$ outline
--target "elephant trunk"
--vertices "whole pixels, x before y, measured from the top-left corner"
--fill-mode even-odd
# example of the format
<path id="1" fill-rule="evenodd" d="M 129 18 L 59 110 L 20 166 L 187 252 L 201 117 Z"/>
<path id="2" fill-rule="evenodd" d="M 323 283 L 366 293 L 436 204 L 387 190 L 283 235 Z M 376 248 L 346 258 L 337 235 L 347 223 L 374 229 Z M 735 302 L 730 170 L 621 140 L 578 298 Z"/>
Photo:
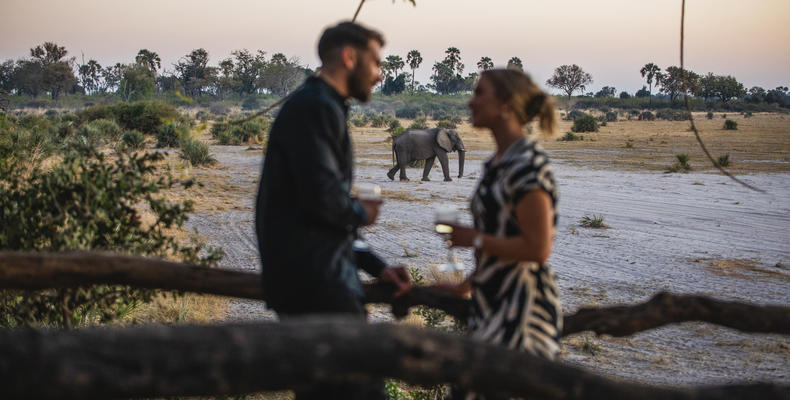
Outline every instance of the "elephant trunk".
<path id="1" fill-rule="evenodd" d="M 465 158 L 465 151 L 461 150 L 459 150 L 459 174 L 458 176 L 460 179 L 463 175 L 464 164 Z"/>

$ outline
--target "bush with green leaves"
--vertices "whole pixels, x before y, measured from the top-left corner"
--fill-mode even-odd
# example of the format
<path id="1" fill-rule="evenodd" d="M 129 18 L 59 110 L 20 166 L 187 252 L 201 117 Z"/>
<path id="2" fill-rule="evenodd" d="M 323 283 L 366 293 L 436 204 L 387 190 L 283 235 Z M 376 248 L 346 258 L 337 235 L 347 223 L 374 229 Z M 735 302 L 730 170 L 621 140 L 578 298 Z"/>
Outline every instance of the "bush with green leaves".
<path id="1" fill-rule="evenodd" d="M 603 229 L 607 229 L 610 227 L 604 223 L 604 217 L 601 215 L 597 215 L 593 214 L 592 216 L 583 216 L 579 221 L 579 225 L 586 228 Z"/>
<path id="2" fill-rule="evenodd" d="M 204 265 L 215 263 L 222 257 L 221 249 L 205 249 L 199 244 L 181 245 L 168 231 L 182 226 L 193 207 L 191 201 L 173 202 L 166 201 L 162 192 L 180 186 L 188 188 L 195 184 L 192 180 L 178 181 L 167 172 L 157 171 L 155 164 L 164 158 L 158 153 L 138 155 L 121 152 L 116 159 L 109 159 L 92 147 L 71 146 L 64 154 L 62 161 L 46 170 L 36 167 L 31 170 L 20 168 L 14 162 L 0 161 L 0 251 L 45 251 L 98 250 L 129 254 L 171 258 Z M 155 292 L 122 286 L 98 285 L 75 289 L 54 289 L 32 292 L 9 290 L 0 292 L 0 326 L 11 327 L 26 325 L 39 326 L 72 327 L 87 324 L 108 322 L 122 317 L 137 305 L 151 300 Z M 142 215 L 143 210 L 154 215 L 153 221 L 144 225 Z"/>
<path id="3" fill-rule="evenodd" d="M 446 129 L 456 129 L 458 125 L 451 120 L 442 120 L 437 122 L 436 126 L 437 128 Z"/>
<path id="4" fill-rule="evenodd" d="M 638 117 L 638 120 L 643 121 L 654 121 L 656 118 L 654 114 L 652 112 L 648 111 L 643 111 L 645 112 L 640 113 Z"/>
<path id="5" fill-rule="evenodd" d="M 408 129 L 416 129 L 421 130 L 428 129 L 428 125 L 426 117 L 418 117 L 420 118 L 416 118 L 409 126 Z"/>
<path id="6" fill-rule="evenodd" d="M 247 143 L 251 141 L 264 142 L 266 134 L 269 128 L 269 120 L 263 117 L 257 117 L 251 120 L 242 122 L 235 121 L 223 122 L 216 122 L 211 129 L 211 134 L 213 138 L 217 139 L 220 145 L 239 145 Z"/>
<path id="7" fill-rule="evenodd" d="M 208 145 L 199 140 L 190 137 L 186 137 L 181 140 L 180 145 L 181 150 L 180 153 L 180 157 L 190 162 L 191 165 L 195 166 L 208 165 L 212 165 L 216 163 L 216 159 L 211 156 Z"/>
<path id="8" fill-rule="evenodd" d="M 584 136 L 582 135 L 577 135 L 572 132 L 566 132 L 566 134 L 558 139 L 560 141 L 579 141 L 584 140 Z"/>
<path id="9" fill-rule="evenodd" d="M 125 130 L 137 130 L 146 134 L 152 134 L 158 132 L 159 127 L 169 121 L 179 117 L 177 110 L 171 105 L 162 102 L 152 101 L 145 101 L 133 103 L 120 103 L 109 106 L 95 106 L 89 107 L 77 113 L 77 117 L 80 123 L 84 123 L 100 119 L 110 119 L 114 120 Z"/>
<path id="10" fill-rule="evenodd" d="M 245 98 L 240 107 L 244 110 L 255 110 L 259 108 L 260 108 L 260 103 L 257 97 L 253 96 L 252 96 Z"/>
<path id="11" fill-rule="evenodd" d="M 667 169 L 667 172 L 672 173 L 677 172 L 688 173 L 692 168 L 689 162 L 689 157 L 686 153 L 676 154 L 676 159 L 677 159 L 676 163 L 671 166 Z"/>
<path id="12" fill-rule="evenodd" d="M 395 111 L 395 117 L 398 118 L 411 119 L 415 119 L 419 117 L 423 114 L 421 108 L 414 106 L 405 106 L 400 108 Z"/>
<path id="13" fill-rule="evenodd" d="M 723 128 L 725 130 L 736 130 L 738 129 L 738 125 L 736 121 L 728 119 L 726 119 Z"/>
<path id="14" fill-rule="evenodd" d="M 605 113 L 605 121 L 610 122 L 615 122 L 618 120 L 618 116 L 617 112 L 612 111 Z"/>
<path id="15" fill-rule="evenodd" d="M 181 140 L 189 136 L 189 128 L 183 124 L 177 121 L 172 121 L 160 127 L 157 133 L 157 148 L 175 148 L 179 147 Z"/>
<path id="16" fill-rule="evenodd" d="M 656 119 L 663 119 L 669 121 L 679 121 L 688 120 L 689 117 L 687 112 L 669 109 L 661 109 L 656 112 Z"/>
<path id="17" fill-rule="evenodd" d="M 113 120 L 109 119 L 100 119 L 89 122 L 86 126 L 90 127 L 96 130 L 98 135 L 105 139 L 110 140 L 117 140 L 121 135 L 123 131 L 118 124 L 118 123 Z"/>
<path id="18" fill-rule="evenodd" d="M 585 115 L 587 114 L 582 111 L 578 110 L 572 110 L 566 114 L 565 119 L 569 121 L 574 121 L 575 119 Z"/>
<path id="19" fill-rule="evenodd" d="M 713 119 L 714 115 L 714 113 L 710 111 L 706 113 L 706 118 L 709 120 Z"/>
<path id="20" fill-rule="evenodd" d="M 571 129 L 574 132 L 596 132 L 599 130 L 597 121 L 593 116 L 588 114 L 584 114 L 584 115 L 577 117 L 574 121 L 573 125 Z"/>
<path id="21" fill-rule="evenodd" d="M 124 149 L 135 150 L 141 150 L 144 146 L 145 136 L 138 131 L 134 130 L 126 130 L 122 135 L 119 141 L 119 145 Z"/>
<path id="22" fill-rule="evenodd" d="M 392 118 L 388 115 L 384 114 L 379 113 L 381 114 L 376 114 L 371 120 L 371 126 L 375 128 L 378 128 L 383 127 L 388 125 L 391 119 Z"/>
<path id="23" fill-rule="evenodd" d="M 726 167 L 730 165 L 730 154 L 728 153 L 726 154 L 718 156 L 717 163 L 719 166 Z"/>

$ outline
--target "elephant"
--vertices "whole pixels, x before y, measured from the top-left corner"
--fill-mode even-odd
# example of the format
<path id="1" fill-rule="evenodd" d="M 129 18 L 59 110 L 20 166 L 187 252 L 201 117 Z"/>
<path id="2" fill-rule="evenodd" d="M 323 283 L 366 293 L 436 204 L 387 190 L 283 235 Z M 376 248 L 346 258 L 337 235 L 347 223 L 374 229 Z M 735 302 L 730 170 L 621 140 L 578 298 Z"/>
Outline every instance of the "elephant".
<path id="1" fill-rule="evenodd" d="M 422 180 L 429 181 L 429 173 L 437 156 L 443 171 L 445 181 L 451 181 L 449 170 L 447 152 L 459 151 L 459 178 L 463 177 L 465 150 L 462 140 L 455 130 L 439 128 L 423 130 L 407 130 L 395 138 L 392 144 L 393 162 L 394 166 L 387 174 L 390 180 L 394 180 L 395 173 L 400 169 L 400 181 L 408 181 L 405 171 L 408 164 L 415 160 L 425 160 L 425 165 Z"/>

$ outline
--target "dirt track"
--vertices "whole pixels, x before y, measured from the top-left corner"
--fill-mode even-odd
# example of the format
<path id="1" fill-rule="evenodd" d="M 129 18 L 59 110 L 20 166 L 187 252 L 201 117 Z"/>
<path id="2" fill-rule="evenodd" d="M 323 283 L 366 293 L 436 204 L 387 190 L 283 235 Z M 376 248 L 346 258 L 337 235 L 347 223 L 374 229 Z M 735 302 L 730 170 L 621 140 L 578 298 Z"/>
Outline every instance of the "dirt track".
<path id="1" fill-rule="evenodd" d="M 787 172 L 746 175 L 741 178 L 769 192 L 765 194 L 753 193 L 721 176 L 709 173 L 667 174 L 655 171 L 606 170 L 589 158 L 590 149 L 565 148 L 555 159 L 555 170 L 560 187 L 560 219 L 551 264 L 557 272 L 565 311 L 569 313 L 583 305 L 605 305 L 641 301 L 660 290 L 701 294 L 756 303 L 790 304 L 790 176 Z M 703 384 L 752 381 L 790 382 L 790 338 L 780 336 L 750 335 L 703 324 L 689 323 L 642 333 L 626 339 L 600 338 L 579 335 L 565 340 L 564 360 L 613 376 L 665 384 Z M 409 169 L 410 182 L 390 182 L 384 174 L 391 162 L 384 132 L 369 131 L 354 134 L 357 157 L 356 180 L 381 184 L 386 200 L 378 225 L 364 230 L 367 239 L 388 262 L 412 265 L 430 277 L 431 266 L 442 262 L 447 254 L 439 238 L 431 231 L 434 205 L 448 202 L 465 209 L 481 168 L 481 161 L 491 152 L 481 137 L 469 152 L 465 177 L 448 183 L 441 181 L 438 165 L 432 172 L 433 182 L 419 182 L 420 170 Z M 215 189 L 225 198 L 221 205 L 202 208 L 188 222 L 213 244 L 223 247 L 227 254 L 222 267 L 253 271 L 259 268 L 253 226 L 253 203 L 262 154 L 241 146 L 211 146 L 221 168 L 192 172 L 199 179 L 229 185 L 237 190 Z M 227 319 L 274 318 L 259 302 L 233 302 Z M 610 229 L 600 230 L 579 227 L 580 217 L 602 215 Z M 470 251 L 458 251 L 470 271 L 472 266 Z M 372 318 L 385 320 L 388 316 L 377 309 Z M 457 159 L 451 159 L 452 176 L 457 175 Z M 614 158 L 631 149 L 611 149 Z M 548 143 L 550 149 L 562 144 Z"/>

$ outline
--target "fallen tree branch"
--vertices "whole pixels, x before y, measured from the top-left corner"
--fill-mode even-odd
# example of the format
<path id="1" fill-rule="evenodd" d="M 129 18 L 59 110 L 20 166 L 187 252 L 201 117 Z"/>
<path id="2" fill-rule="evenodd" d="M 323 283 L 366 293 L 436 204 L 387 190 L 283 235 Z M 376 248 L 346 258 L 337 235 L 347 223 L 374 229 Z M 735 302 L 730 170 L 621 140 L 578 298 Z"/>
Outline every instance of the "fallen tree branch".
<path id="1" fill-rule="evenodd" d="M 607 398 L 612 399 L 768 399 L 789 398 L 790 387 L 764 384 L 691 388 L 669 388 L 617 381 L 599 376 L 575 367 L 552 362 L 506 348 L 473 341 L 461 336 L 401 325 L 378 324 L 370 325 L 349 320 L 324 318 L 316 320 L 290 320 L 285 322 L 219 326 L 154 326 L 127 328 L 97 328 L 73 331 L 20 330 L 0 332 L 0 398 L 29 399 L 91 399 L 235 394 L 295 388 L 307 382 L 359 382 L 390 377 L 412 384 L 429 385 L 451 382 L 478 392 L 551 399 Z"/>
<path id="2" fill-rule="evenodd" d="M 259 274 L 193 266 L 148 258 L 91 252 L 69 252 L 65 253 L 0 253 L 0 289 L 40 289 L 74 287 L 96 284 L 119 284 L 147 288 L 194 292 L 257 299 L 264 298 Z M 646 303 L 593 309 L 584 309 L 564 318 L 564 335 L 587 331 L 616 336 L 623 336 L 673 323 L 692 321 L 708 322 L 747 332 L 790 334 L 790 307 L 772 306 L 760 306 L 717 300 L 701 296 L 679 295 L 659 293 Z M 470 302 L 441 292 L 419 287 L 398 298 L 393 298 L 393 286 L 386 284 L 367 284 L 365 288 L 368 303 L 390 303 L 394 315 L 401 317 L 407 315 L 410 307 L 421 305 L 439 309 L 460 320 L 467 320 Z"/>

